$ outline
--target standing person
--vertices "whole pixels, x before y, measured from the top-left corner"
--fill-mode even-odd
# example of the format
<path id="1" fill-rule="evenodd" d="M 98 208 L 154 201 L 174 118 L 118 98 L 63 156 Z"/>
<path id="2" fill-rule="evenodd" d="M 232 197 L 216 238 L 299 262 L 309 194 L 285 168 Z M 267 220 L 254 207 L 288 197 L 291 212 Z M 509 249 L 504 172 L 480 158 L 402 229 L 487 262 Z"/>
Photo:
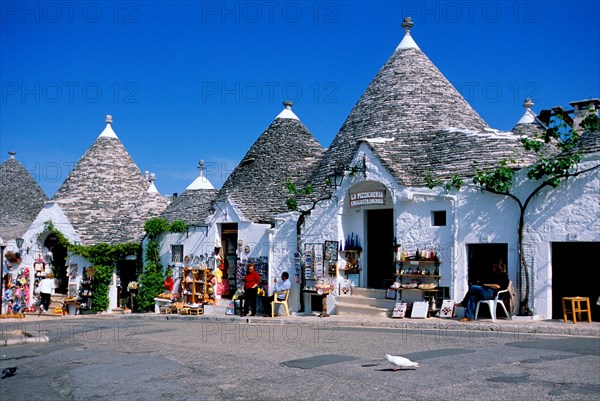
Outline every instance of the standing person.
<path id="1" fill-rule="evenodd" d="M 256 301 L 258 286 L 261 280 L 260 275 L 255 271 L 253 263 L 248 266 L 248 271 L 245 277 L 244 282 L 245 293 L 244 298 L 244 309 L 243 316 L 248 315 L 249 308 L 251 311 L 250 316 L 256 316 Z"/>
<path id="2" fill-rule="evenodd" d="M 275 292 L 282 292 L 291 289 L 291 283 L 289 279 L 289 275 L 288 272 L 282 272 L 281 277 L 281 281 L 278 282 L 277 278 L 274 278 L 275 288 Z M 271 303 L 274 299 L 274 294 L 267 297 L 263 298 L 263 304 L 265 311 L 264 317 L 271 317 L 272 312 L 271 307 Z M 277 294 L 278 300 L 285 300 L 285 293 Z"/>
<path id="3" fill-rule="evenodd" d="M 470 321 L 474 319 L 475 312 L 477 305 L 480 300 L 489 300 L 494 299 L 496 293 L 500 290 L 506 289 L 509 285 L 509 281 L 504 262 L 498 261 L 492 265 L 491 271 L 480 281 L 473 285 L 471 285 L 462 302 L 455 305 L 458 307 L 465 307 L 465 317 L 459 321 Z"/>
<path id="4" fill-rule="evenodd" d="M 50 304 L 51 299 L 51 295 L 55 287 L 55 281 L 51 272 L 48 273 L 44 279 L 40 281 L 39 286 L 39 290 L 41 298 L 41 301 L 39 313 L 47 312 Z"/>

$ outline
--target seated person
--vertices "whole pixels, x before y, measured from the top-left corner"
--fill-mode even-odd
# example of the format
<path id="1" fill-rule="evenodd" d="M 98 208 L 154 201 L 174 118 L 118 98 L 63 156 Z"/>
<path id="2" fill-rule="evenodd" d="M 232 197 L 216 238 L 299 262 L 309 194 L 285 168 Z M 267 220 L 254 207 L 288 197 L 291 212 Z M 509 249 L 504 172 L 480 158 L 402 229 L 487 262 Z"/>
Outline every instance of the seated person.
<path id="1" fill-rule="evenodd" d="M 479 281 L 472 285 L 471 285 L 462 302 L 455 305 L 458 307 L 465 307 L 465 316 L 459 321 L 470 321 L 474 319 L 475 312 L 477 305 L 480 300 L 489 300 L 494 299 L 498 291 L 508 288 L 509 281 L 505 265 L 501 260 L 492 265 L 492 270 Z"/>
<path id="2" fill-rule="evenodd" d="M 291 289 L 291 282 L 289 279 L 289 272 L 282 272 L 281 276 L 281 280 L 279 283 L 276 277 L 274 280 L 275 286 L 275 292 L 282 292 Z M 271 307 L 271 303 L 274 299 L 274 294 L 263 298 L 263 306 L 265 310 L 265 314 L 264 317 L 271 317 L 272 312 Z M 285 300 L 285 293 L 280 293 L 282 294 L 277 294 L 278 300 Z"/>

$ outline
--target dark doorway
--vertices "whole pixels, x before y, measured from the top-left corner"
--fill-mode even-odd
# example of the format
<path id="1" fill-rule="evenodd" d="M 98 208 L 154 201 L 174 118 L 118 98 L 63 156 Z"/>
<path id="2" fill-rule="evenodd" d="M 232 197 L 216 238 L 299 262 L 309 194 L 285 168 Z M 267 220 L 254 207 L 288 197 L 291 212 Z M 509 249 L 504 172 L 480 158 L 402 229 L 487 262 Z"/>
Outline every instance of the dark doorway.
<path id="1" fill-rule="evenodd" d="M 507 264 L 508 250 L 508 244 L 470 244 L 467 246 L 468 260 L 468 280 L 469 284 L 479 281 L 484 276 L 491 270 L 493 263 L 500 260 Z"/>
<path id="2" fill-rule="evenodd" d="M 118 293 L 117 306 L 122 308 L 123 306 L 134 309 L 135 305 L 132 306 L 130 297 L 130 293 L 128 290 L 128 284 L 132 281 L 136 281 L 137 278 L 136 269 L 137 264 L 135 260 L 121 260 L 117 262 L 116 274 L 119 278 L 120 287 L 117 289 Z"/>
<path id="3" fill-rule="evenodd" d="M 589 297 L 593 321 L 600 321 L 600 307 L 596 304 L 600 293 L 597 280 L 592 277 L 598 277 L 598 262 L 594 259 L 600 252 L 600 242 L 555 242 L 551 244 L 552 260 L 552 319 L 563 319 L 562 302 L 562 297 L 569 297 L 576 296 Z M 582 315 L 587 318 L 586 314 Z"/>
<path id="4" fill-rule="evenodd" d="M 368 210 L 366 213 L 366 236 L 367 258 L 367 286 L 370 288 L 385 288 L 395 280 L 395 272 L 393 246 L 394 239 L 393 224 L 393 209 L 382 209 L 380 210 Z"/>
<path id="5" fill-rule="evenodd" d="M 54 276 L 56 285 L 55 293 L 60 294 L 67 294 L 68 280 L 66 262 L 67 254 L 67 250 L 64 246 L 60 244 L 58 237 L 54 234 L 50 234 L 44 242 L 44 246 L 52 253 L 52 272 Z"/>
<path id="6" fill-rule="evenodd" d="M 236 252 L 238 245 L 238 223 L 222 223 L 221 228 L 222 248 L 224 264 L 224 272 L 222 280 L 226 280 L 227 284 L 223 283 L 221 296 L 227 298 L 231 297 L 235 293 L 236 289 L 237 252 Z"/>

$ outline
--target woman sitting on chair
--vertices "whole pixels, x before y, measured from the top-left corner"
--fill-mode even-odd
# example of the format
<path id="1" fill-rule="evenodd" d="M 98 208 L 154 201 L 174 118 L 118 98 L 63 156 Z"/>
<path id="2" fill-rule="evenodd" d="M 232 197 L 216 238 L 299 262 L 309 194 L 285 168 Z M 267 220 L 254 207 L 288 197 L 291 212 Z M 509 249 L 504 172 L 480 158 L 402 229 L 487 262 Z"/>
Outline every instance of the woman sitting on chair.
<path id="1" fill-rule="evenodd" d="M 460 320 L 461 322 L 474 320 L 475 311 L 479 300 L 489 300 L 493 299 L 498 291 L 508 288 L 509 281 L 504 262 L 498 261 L 492 265 L 492 269 L 486 277 L 472 285 L 471 285 L 462 302 L 455 305 L 456 307 L 465 307 L 465 316 Z"/>

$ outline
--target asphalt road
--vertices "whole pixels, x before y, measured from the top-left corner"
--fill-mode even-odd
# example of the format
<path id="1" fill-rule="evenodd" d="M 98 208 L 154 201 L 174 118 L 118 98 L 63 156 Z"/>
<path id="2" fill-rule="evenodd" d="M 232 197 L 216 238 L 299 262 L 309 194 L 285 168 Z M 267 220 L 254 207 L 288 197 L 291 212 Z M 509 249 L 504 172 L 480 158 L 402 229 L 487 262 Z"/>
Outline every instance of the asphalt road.
<path id="1" fill-rule="evenodd" d="M 449 326 L 448 330 L 418 330 L 407 328 L 328 327 L 320 325 L 267 325 L 262 320 L 233 322 L 215 322 L 196 320 L 134 320 L 92 317 L 88 319 L 42 321 L 23 328 L 45 332 L 50 338 L 50 342 L 18 344 L 0 348 L 0 368 L 17 366 L 17 375 L 0 380 L 0 400 L 325 400 L 539 400 L 598 400 L 600 396 L 600 339 L 596 337 L 552 336 L 513 333 L 464 331 Z M 419 369 L 394 371 L 384 358 L 385 354 L 402 355 L 420 363 Z"/>

